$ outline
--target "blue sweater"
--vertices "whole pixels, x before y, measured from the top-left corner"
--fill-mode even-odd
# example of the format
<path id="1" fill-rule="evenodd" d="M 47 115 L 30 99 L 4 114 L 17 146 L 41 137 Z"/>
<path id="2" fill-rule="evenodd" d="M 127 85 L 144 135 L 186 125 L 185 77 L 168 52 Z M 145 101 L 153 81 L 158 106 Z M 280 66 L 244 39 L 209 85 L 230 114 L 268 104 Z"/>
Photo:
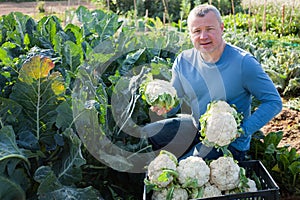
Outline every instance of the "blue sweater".
<path id="1" fill-rule="evenodd" d="M 279 94 L 272 81 L 262 68 L 258 61 L 252 55 L 241 49 L 232 45 L 227 44 L 220 59 L 215 63 L 207 63 L 202 60 L 200 53 L 195 48 L 183 51 L 176 59 L 173 65 L 172 72 L 172 78 L 171 82 L 177 91 L 178 97 L 184 99 L 186 103 L 190 106 L 192 114 L 197 124 L 200 117 L 206 110 L 207 104 L 214 100 L 224 100 L 236 106 L 239 113 L 243 113 L 244 117 L 242 124 L 244 132 L 241 137 L 237 138 L 231 145 L 241 151 L 249 150 L 250 146 L 251 135 L 262 127 L 281 111 L 282 107 L 282 102 Z M 251 114 L 251 107 L 252 95 L 261 102 L 257 110 Z"/>

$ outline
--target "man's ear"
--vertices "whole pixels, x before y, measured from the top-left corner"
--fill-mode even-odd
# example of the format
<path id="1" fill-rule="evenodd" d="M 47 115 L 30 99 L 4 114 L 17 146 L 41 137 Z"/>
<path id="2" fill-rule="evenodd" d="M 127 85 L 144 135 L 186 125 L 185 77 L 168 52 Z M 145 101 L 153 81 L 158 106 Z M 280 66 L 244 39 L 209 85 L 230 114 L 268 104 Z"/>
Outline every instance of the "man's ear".
<path id="1" fill-rule="evenodd" d="M 220 25 L 220 27 L 223 34 L 224 31 L 224 25 L 223 21 Z"/>

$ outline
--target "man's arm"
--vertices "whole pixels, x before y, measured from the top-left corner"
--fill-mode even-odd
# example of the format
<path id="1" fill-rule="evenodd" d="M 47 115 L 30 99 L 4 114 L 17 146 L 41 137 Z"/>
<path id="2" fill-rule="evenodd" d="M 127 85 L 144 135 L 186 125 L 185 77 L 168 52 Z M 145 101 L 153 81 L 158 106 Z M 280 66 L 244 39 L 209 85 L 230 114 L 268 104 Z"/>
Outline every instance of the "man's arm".
<path id="1" fill-rule="evenodd" d="M 243 121 L 242 127 L 244 130 L 246 135 L 251 135 L 255 132 L 261 128 L 280 112 L 282 108 L 282 101 L 280 96 L 273 82 L 254 57 L 246 56 L 243 62 L 243 74 L 244 86 L 255 98 L 261 102 L 261 103 L 251 116 Z"/>

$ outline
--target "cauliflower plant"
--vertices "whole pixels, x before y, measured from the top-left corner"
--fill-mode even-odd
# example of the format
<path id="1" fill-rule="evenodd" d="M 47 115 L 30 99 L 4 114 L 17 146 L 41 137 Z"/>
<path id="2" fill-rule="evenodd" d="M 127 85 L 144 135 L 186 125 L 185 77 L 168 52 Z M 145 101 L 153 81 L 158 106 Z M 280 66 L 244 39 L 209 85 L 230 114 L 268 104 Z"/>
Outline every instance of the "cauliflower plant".
<path id="1" fill-rule="evenodd" d="M 208 146 L 217 147 L 222 147 L 227 146 L 238 137 L 239 137 L 242 131 L 239 126 L 242 119 L 242 115 L 237 113 L 234 107 L 230 106 L 227 102 L 223 101 L 214 101 L 208 105 L 207 111 L 201 116 L 199 120 L 201 125 L 201 135 L 203 138 L 203 143 Z"/>
<path id="2" fill-rule="evenodd" d="M 188 200 L 188 193 L 185 189 L 178 187 L 174 187 L 173 189 L 171 188 L 166 188 L 162 190 L 158 190 L 154 191 L 153 192 L 151 199 L 154 200 Z"/>
<path id="3" fill-rule="evenodd" d="M 185 187 L 194 188 L 200 187 L 207 183 L 209 180 L 210 173 L 210 169 L 209 167 L 204 160 L 200 157 L 195 156 L 191 156 L 180 161 L 177 168 L 178 176 L 179 183 L 185 188 Z"/>
<path id="4" fill-rule="evenodd" d="M 214 184 L 222 191 L 231 190 L 237 188 L 240 182 L 240 168 L 238 164 L 236 163 L 232 157 L 226 157 L 222 156 L 224 157 L 219 157 L 218 159 L 214 160 L 210 163 L 210 172 L 211 170 L 210 178 L 210 182 Z"/>
<path id="5" fill-rule="evenodd" d="M 177 164 L 178 164 L 176 156 L 169 152 L 165 151 L 162 150 L 158 156 L 153 160 L 152 160 L 148 166 L 148 178 L 149 182 L 145 183 L 149 185 L 154 185 L 158 187 L 165 187 L 169 185 L 173 180 L 177 173 L 176 172 Z"/>
<path id="6" fill-rule="evenodd" d="M 144 99 L 148 104 L 152 106 L 156 106 L 161 108 L 165 108 L 166 110 L 170 110 L 171 108 L 176 107 L 179 103 L 179 101 L 177 97 L 177 93 L 174 87 L 172 86 L 170 82 L 163 80 L 157 79 L 147 78 L 140 87 L 140 92 L 142 95 L 142 99 Z"/>

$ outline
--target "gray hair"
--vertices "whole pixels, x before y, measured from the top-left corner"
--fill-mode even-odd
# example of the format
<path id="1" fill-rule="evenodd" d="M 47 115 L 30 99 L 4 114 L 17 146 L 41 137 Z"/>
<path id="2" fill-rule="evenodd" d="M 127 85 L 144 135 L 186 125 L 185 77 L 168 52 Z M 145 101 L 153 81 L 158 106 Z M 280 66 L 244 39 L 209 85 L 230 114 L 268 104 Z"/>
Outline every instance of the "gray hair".
<path id="1" fill-rule="evenodd" d="M 221 15 L 219 11 L 215 6 L 206 4 L 201 4 L 203 5 L 199 5 L 193 8 L 190 12 L 187 20 L 187 21 L 189 25 L 190 18 L 193 17 L 204 17 L 207 13 L 211 11 L 212 12 L 214 13 L 217 18 L 218 21 L 221 25 L 222 21 Z"/>

